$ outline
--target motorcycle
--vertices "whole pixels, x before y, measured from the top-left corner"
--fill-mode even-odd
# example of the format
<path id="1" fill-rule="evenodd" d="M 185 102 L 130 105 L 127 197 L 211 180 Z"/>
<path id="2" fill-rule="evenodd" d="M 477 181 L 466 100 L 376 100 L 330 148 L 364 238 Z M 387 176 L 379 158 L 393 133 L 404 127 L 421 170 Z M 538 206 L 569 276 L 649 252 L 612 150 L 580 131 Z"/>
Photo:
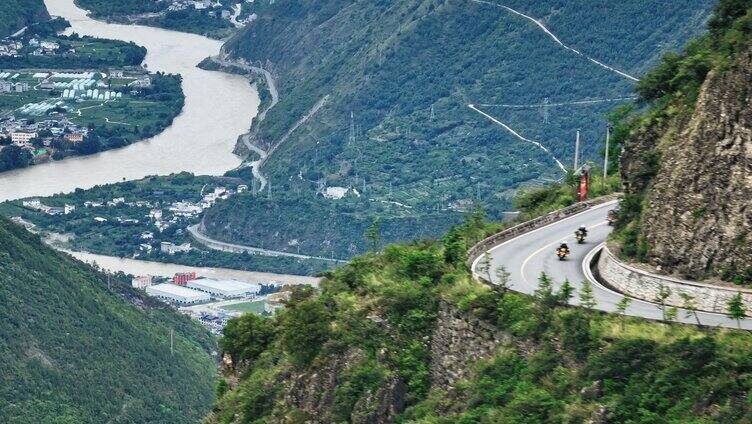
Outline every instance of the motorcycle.
<path id="1" fill-rule="evenodd" d="M 567 257 L 569 253 L 568 249 L 562 248 L 561 247 L 557 249 L 557 252 L 556 252 L 559 259 L 559 260 L 563 260 Z"/>
<path id="2" fill-rule="evenodd" d="M 609 210 L 607 216 L 607 222 L 609 226 L 612 226 L 616 220 L 616 214 L 614 210 Z"/>
<path id="3" fill-rule="evenodd" d="M 577 230 L 575 233 L 576 241 L 577 239 L 578 244 L 583 244 L 585 241 L 585 237 L 586 237 L 585 233 L 581 230 Z"/>

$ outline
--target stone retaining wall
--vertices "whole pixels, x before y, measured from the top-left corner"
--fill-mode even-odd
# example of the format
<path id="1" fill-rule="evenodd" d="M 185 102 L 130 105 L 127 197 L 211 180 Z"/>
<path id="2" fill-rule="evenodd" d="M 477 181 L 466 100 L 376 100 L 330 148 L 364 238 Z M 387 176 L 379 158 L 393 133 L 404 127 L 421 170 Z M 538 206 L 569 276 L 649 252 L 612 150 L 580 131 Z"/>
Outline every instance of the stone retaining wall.
<path id="1" fill-rule="evenodd" d="M 508 334 L 501 331 L 490 324 L 459 310 L 442 299 L 440 305 L 437 326 L 431 338 L 431 353 L 430 374 L 433 387 L 437 387 L 445 389 L 453 386 L 455 382 L 468 376 L 474 363 L 492 356 L 499 344 L 512 342 L 512 337 Z"/>
<path id="2" fill-rule="evenodd" d="M 595 206 L 617 199 L 620 194 L 617 193 L 578 203 L 562 209 L 554 211 L 542 216 L 506 229 L 481 241 L 469 249 L 467 265 L 470 270 L 473 262 L 491 248 L 495 246 L 520 235 L 580 213 Z"/>
<path id="3" fill-rule="evenodd" d="M 752 310 L 752 290 L 710 285 L 653 274 L 630 266 L 618 260 L 608 248 L 604 247 L 600 253 L 597 266 L 598 273 L 602 280 L 614 289 L 635 298 L 652 302 L 654 302 L 662 286 L 668 288 L 671 292 L 670 296 L 666 299 L 666 303 L 671 306 L 681 307 L 685 304 L 680 294 L 685 293 L 693 297 L 697 309 L 710 312 L 726 313 L 727 305 L 730 298 L 740 292 L 748 310 Z"/>

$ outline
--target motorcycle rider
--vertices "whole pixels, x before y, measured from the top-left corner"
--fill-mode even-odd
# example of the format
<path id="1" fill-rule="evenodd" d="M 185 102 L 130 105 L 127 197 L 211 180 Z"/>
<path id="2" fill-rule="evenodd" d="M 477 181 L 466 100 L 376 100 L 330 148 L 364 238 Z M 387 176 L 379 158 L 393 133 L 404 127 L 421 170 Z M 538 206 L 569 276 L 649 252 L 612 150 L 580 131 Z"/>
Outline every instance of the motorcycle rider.
<path id="1" fill-rule="evenodd" d="M 557 250 L 557 254 L 561 251 L 563 251 L 567 256 L 570 252 L 570 251 L 566 241 L 562 241 L 561 244 Z"/>
<path id="2" fill-rule="evenodd" d="M 578 230 L 583 236 L 584 237 L 586 237 L 588 232 L 585 226 L 583 225 L 581 226 L 580 226 Z"/>
<path id="3" fill-rule="evenodd" d="M 613 209 L 612 209 L 608 211 L 607 217 L 607 221 L 608 225 L 613 225 L 613 224 L 616 220 L 616 211 Z"/>

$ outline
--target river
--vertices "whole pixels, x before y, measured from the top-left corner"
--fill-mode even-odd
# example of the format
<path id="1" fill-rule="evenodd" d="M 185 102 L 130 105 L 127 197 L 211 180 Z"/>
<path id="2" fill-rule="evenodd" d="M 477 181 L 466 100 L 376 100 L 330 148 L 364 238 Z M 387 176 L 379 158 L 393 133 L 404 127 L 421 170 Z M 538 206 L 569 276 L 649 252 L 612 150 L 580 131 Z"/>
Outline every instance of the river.
<path id="1" fill-rule="evenodd" d="M 107 256 L 81 252 L 64 251 L 80 261 L 97 265 L 103 269 L 111 271 L 120 271 L 135 275 L 148 275 L 170 277 L 179 272 L 195 272 L 202 277 L 220 279 L 232 279 L 251 283 L 268 284 L 272 282 L 293 285 L 318 285 L 319 278 L 313 277 L 289 275 L 237 270 L 222 268 L 195 267 L 166 263 L 145 261 Z"/>
<path id="2" fill-rule="evenodd" d="M 86 189 L 101 184 L 138 179 L 151 175 L 164 175 L 184 171 L 205 175 L 220 175 L 240 164 L 240 159 L 231 153 L 237 137 L 248 130 L 252 119 L 258 113 L 259 101 L 258 93 L 244 77 L 217 72 L 204 71 L 195 67 L 200 61 L 219 52 L 222 42 L 196 35 L 143 26 L 112 24 L 90 19 L 83 10 L 74 5 L 74 0 L 44 0 L 50 14 L 64 17 L 72 23 L 70 32 L 104 38 L 132 41 L 147 48 L 146 64 L 149 70 L 182 74 L 186 99 L 184 109 L 171 126 L 159 135 L 120 149 L 38 165 L 0 174 L 0 202 L 34 196 L 45 196 L 81 188 Z"/>

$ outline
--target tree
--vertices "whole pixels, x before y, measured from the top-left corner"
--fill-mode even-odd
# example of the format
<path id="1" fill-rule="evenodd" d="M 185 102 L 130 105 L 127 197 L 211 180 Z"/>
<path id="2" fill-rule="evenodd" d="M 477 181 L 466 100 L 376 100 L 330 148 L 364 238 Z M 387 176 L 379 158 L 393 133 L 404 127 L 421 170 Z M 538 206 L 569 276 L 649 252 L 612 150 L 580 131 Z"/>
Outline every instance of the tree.
<path id="1" fill-rule="evenodd" d="M 230 319 L 224 328 L 222 337 L 219 340 L 219 346 L 222 353 L 230 355 L 234 366 L 243 361 L 253 361 L 264 351 L 273 338 L 273 328 L 270 321 L 257 315 L 251 313 L 247 313 L 237 318 Z"/>
<path id="2" fill-rule="evenodd" d="M 678 310 L 676 307 L 672 307 L 667 309 L 665 319 L 670 322 L 674 321 L 677 318 L 678 314 Z"/>
<path id="3" fill-rule="evenodd" d="M 557 294 L 558 301 L 564 304 L 568 304 L 572 298 L 574 294 L 575 289 L 570 283 L 568 279 L 565 279 Z"/>
<path id="4" fill-rule="evenodd" d="M 509 290 L 511 281 L 511 275 L 506 269 L 504 265 L 500 265 L 496 267 L 495 274 L 497 279 L 494 287 L 500 291 L 502 297 Z"/>
<path id="5" fill-rule="evenodd" d="M 667 320 L 666 311 L 666 301 L 671 294 L 671 289 L 664 285 L 660 285 L 659 289 L 655 296 L 654 301 L 658 304 L 660 309 L 662 313 L 662 318 L 664 321 Z"/>
<path id="6" fill-rule="evenodd" d="M 467 255 L 467 249 L 459 227 L 454 226 L 443 240 L 444 248 L 444 259 L 446 263 L 454 265 L 462 264 L 466 261 Z"/>
<path id="7" fill-rule="evenodd" d="M 27 150 L 15 145 L 11 145 L 0 149 L 0 172 L 28 166 L 32 159 L 31 153 Z"/>
<path id="8" fill-rule="evenodd" d="M 75 145 L 74 149 L 80 154 L 84 155 L 88 155 L 93 154 L 99 152 L 102 148 L 101 142 L 98 136 L 90 134 L 85 137 L 83 141 Z"/>
<path id="9" fill-rule="evenodd" d="M 621 300 L 617 303 L 616 308 L 616 312 L 620 315 L 621 319 L 621 327 L 622 331 L 624 330 L 626 318 L 626 311 L 633 300 L 627 296 L 623 296 Z"/>
<path id="10" fill-rule="evenodd" d="M 380 218 L 376 217 L 373 220 L 370 226 L 366 230 L 364 235 L 368 245 L 368 250 L 375 252 L 379 250 L 380 246 Z"/>
<path id="11" fill-rule="evenodd" d="M 741 292 L 739 292 L 727 301 L 727 314 L 729 318 L 736 320 L 738 329 L 742 328 L 741 327 L 741 319 L 745 318 L 746 314 L 746 307 L 745 307 Z"/>
<path id="12" fill-rule="evenodd" d="M 478 264 L 477 269 L 479 273 L 486 275 L 489 282 L 492 282 L 491 275 L 490 276 L 491 261 L 490 252 L 486 251 L 481 258 Z"/>
<path id="13" fill-rule="evenodd" d="M 679 294 L 683 301 L 682 308 L 685 309 L 685 317 L 688 318 L 694 316 L 698 326 L 702 326 L 699 316 L 697 312 L 697 308 L 695 300 L 693 296 L 684 292 L 679 293 Z"/>
<path id="14" fill-rule="evenodd" d="M 295 300 L 293 295 L 281 315 L 281 340 L 282 346 L 294 365 L 302 367 L 310 363 L 318 354 L 322 346 L 328 339 L 330 335 L 330 325 L 332 318 L 324 305 L 316 299 Z"/>
<path id="15" fill-rule="evenodd" d="M 539 305 L 547 309 L 552 308 L 556 303 L 556 297 L 553 293 L 553 285 L 552 281 L 548 275 L 544 272 L 542 272 L 538 280 L 539 283 L 537 288 L 534 293 L 534 296 L 538 302 Z"/>
<path id="16" fill-rule="evenodd" d="M 589 309 L 593 309 L 597 304 L 597 303 L 594 297 L 591 283 L 587 280 L 582 282 L 582 288 L 579 295 L 580 305 L 585 308 Z"/>

